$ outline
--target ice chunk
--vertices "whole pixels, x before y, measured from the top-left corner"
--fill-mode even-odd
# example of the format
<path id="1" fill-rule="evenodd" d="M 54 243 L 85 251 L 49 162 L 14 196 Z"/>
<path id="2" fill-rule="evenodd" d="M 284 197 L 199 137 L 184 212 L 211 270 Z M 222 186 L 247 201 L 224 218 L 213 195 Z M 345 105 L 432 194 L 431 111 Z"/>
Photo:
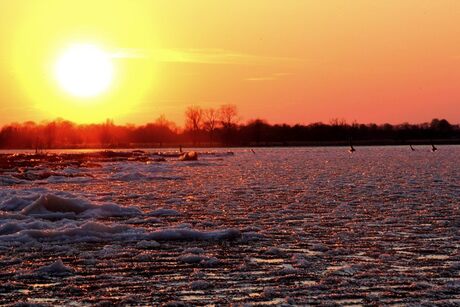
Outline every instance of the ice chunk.
<path id="1" fill-rule="evenodd" d="M 88 209 L 91 205 L 82 202 L 75 199 L 66 199 L 56 196 L 52 194 L 43 195 L 33 203 L 27 206 L 20 212 L 25 215 L 34 214 L 40 214 L 52 212 L 72 212 L 78 214 L 83 212 Z"/>
<path id="2" fill-rule="evenodd" d="M 196 248 L 189 248 L 185 250 L 186 253 L 193 254 L 203 254 L 205 252 L 204 249 L 195 247 Z"/>
<path id="3" fill-rule="evenodd" d="M 203 255 L 195 254 L 186 254 L 178 257 L 178 261 L 181 262 L 189 264 L 199 264 L 200 266 L 207 267 L 212 267 L 216 266 L 220 263 L 218 259 L 214 257 L 208 257 Z"/>
<path id="4" fill-rule="evenodd" d="M 7 235 L 0 235 L 0 242 L 8 244 L 18 244 L 29 243 L 37 241 L 57 241 L 62 243 L 91 242 L 98 242 L 120 240 L 138 240 L 144 236 L 142 232 L 136 231 L 130 227 L 114 224 L 110 226 L 101 223 L 90 221 L 84 223 L 80 225 L 68 222 L 57 228 L 53 227 L 55 223 L 50 223 L 42 229 L 35 229 L 26 223 L 22 225 L 23 230 Z"/>
<path id="5" fill-rule="evenodd" d="M 266 249 L 264 253 L 268 255 L 279 256 L 283 256 L 286 254 L 283 251 L 278 248 L 274 247 L 269 247 L 271 248 Z"/>
<path id="6" fill-rule="evenodd" d="M 138 262 L 148 262 L 152 261 L 152 255 L 147 253 L 143 253 L 136 255 L 134 258 L 135 261 Z"/>
<path id="7" fill-rule="evenodd" d="M 45 218 L 69 218 L 77 216 L 82 217 L 106 217 L 129 216 L 137 215 L 141 213 L 139 209 L 135 208 L 124 208 L 114 204 L 107 204 L 97 205 L 81 199 L 73 199 L 65 198 L 52 194 L 45 194 L 47 195 L 42 195 L 35 201 L 21 210 L 21 214 L 37 216 Z"/>
<path id="8" fill-rule="evenodd" d="M 149 214 L 147 215 L 156 217 L 165 216 L 176 216 L 181 214 L 177 211 L 172 209 L 159 208 L 161 209 L 158 209 L 149 213 Z"/>
<path id="9" fill-rule="evenodd" d="M 30 204 L 30 200 L 29 200 L 15 196 L 12 197 L 0 203 L 0 210 L 9 211 L 14 211 L 19 210 L 25 207 L 29 204 Z"/>
<path id="10" fill-rule="evenodd" d="M 207 259 L 208 259 L 208 257 L 195 254 L 187 254 L 178 257 L 178 261 L 189 264 L 194 264 L 199 263 Z"/>
<path id="11" fill-rule="evenodd" d="M 148 249 L 160 247 L 160 243 L 157 242 L 152 240 L 152 241 L 143 240 L 138 242 L 137 241 L 136 247 L 146 249 Z"/>
<path id="12" fill-rule="evenodd" d="M 265 238 L 265 235 L 258 233 L 254 232 L 250 231 L 252 232 L 247 232 L 243 233 L 242 238 L 243 241 L 247 242 L 252 241 L 256 241 L 261 240 Z"/>
<path id="13" fill-rule="evenodd" d="M 0 186 L 5 186 L 19 184 L 23 183 L 26 181 L 10 176 L 0 176 Z"/>
<path id="14" fill-rule="evenodd" d="M 356 265 L 348 265 L 350 266 L 345 266 L 341 268 L 331 271 L 331 274 L 341 276 L 352 276 L 354 275 L 360 270 L 360 266 Z"/>
<path id="15" fill-rule="evenodd" d="M 7 235 L 12 234 L 18 232 L 22 230 L 22 227 L 18 225 L 18 223 L 11 222 L 0 226 L 0 235 Z"/>
<path id="16" fill-rule="evenodd" d="M 206 281 L 202 280 L 197 280 L 199 281 L 193 281 L 191 284 L 191 289 L 194 290 L 204 290 L 212 287 L 212 284 Z"/>
<path id="17" fill-rule="evenodd" d="M 170 301 L 172 302 L 168 302 L 163 306 L 166 307 L 189 307 L 193 305 L 189 304 L 188 304 L 184 302 L 176 301 Z"/>
<path id="18" fill-rule="evenodd" d="M 134 181 L 141 181 L 148 180 L 149 178 L 149 176 L 143 173 L 139 172 L 135 172 L 131 173 L 125 173 L 117 174 L 112 177 L 113 180 L 125 181 L 129 182 Z"/>
<path id="19" fill-rule="evenodd" d="M 278 274 L 285 275 L 295 274 L 299 271 L 290 264 L 283 264 L 282 268 L 277 272 Z"/>
<path id="20" fill-rule="evenodd" d="M 241 237 L 241 231 L 234 229 L 230 229 L 222 230 L 207 232 L 203 232 L 194 230 L 186 229 L 164 229 L 166 230 L 161 230 L 150 233 L 149 238 L 158 241 L 182 241 L 205 240 L 209 240 L 216 241 L 237 239 Z"/>
<path id="21" fill-rule="evenodd" d="M 70 275 L 74 272 L 71 268 L 64 265 L 61 259 L 58 259 L 58 260 L 51 264 L 47 266 L 42 267 L 35 271 L 35 272 L 39 274 L 52 275 L 60 275 L 58 276 L 65 275 Z"/>
<path id="22" fill-rule="evenodd" d="M 319 244 L 314 244 L 311 246 L 311 250 L 315 251 L 324 252 L 329 250 L 329 248 L 325 245 L 321 243 L 317 243 Z"/>
<path id="23" fill-rule="evenodd" d="M 154 217 L 149 217 L 142 216 L 138 217 L 135 217 L 130 219 L 125 222 L 127 223 L 136 225 L 139 224 L 157 224 L 163 222 L 159 219 Z"/>
<path id="24" fill-rule="evenodd" d="M 194 151 L 189 151 L 191 152 L 187 152 L 180 155 L 179 158 L 180 161 L 196 161 L 198 158 L 198 153 Z"/>
<path id="25" fill-rule="evenodd" d="M 201 266 L 206 267 L 214 267 L 220 264 L 221 262 L 215 257 L 209 257 L 211 258 L 204 259 L 200 264 Z"/>

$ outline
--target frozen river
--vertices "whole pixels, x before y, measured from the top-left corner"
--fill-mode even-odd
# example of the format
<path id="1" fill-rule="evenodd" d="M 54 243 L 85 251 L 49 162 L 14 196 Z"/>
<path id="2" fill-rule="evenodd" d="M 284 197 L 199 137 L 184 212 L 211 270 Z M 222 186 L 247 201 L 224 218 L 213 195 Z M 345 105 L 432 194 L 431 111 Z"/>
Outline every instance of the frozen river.
<path id="1" fill-rule="evenodd" d="M 46 156 L 2 155 L 0 165 L 0 303 L 24 302 L 57 305 L 93 305 L 99 303 L 137 305 L 197 305 L 242 303 L 300 305 L 310 304 L 369 305 L 401 304 L 405 305 L 460 304 L 460 146 L 441 146 L 433 153 L 426 147 L 419 146 L 413 152 L 407 147 L 360 147 L 351 155 L 346 148 L 293 148 L 255 149 L 255 154 L 246 149 L 232 149 L 234 156 L 222 149 L 200 154 L 198 161 L 180 162 L 172 153 L 163 161 L 152 152 L 51 155 Z"/>

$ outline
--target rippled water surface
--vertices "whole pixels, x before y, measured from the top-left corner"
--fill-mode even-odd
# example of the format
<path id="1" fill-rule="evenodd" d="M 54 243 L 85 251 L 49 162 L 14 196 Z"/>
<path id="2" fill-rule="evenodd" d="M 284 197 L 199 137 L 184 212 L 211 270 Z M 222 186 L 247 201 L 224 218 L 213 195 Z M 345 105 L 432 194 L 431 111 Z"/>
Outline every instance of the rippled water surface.
<path id="1" fill-rule="evenodd" d="M 54 156 L 3 156 L 0 171 L 0 303 L 24 302 L 55 305 L 110 303 L 152 305 L 181 303 L 193 305 L 242 303 L 299 305 L 312 304 L 369 305 L 401 304 L 405 305 L 460 304 L 460 146 L 441 146 L 437 152 L 431 153 L 428 147 L 419 147 L 413 152 L 405 147 L 360 147 L 352 155 L 344 148 L 292 148 L 256 149 L 255 154 L 246 149 L 232 149 L 234 156 L 222 149 L 199 155 L 199 161 L 180 161 L 173 155 L 167 155 L 164 162 L 151 152 L 128 153 L 124 155 Z"/>

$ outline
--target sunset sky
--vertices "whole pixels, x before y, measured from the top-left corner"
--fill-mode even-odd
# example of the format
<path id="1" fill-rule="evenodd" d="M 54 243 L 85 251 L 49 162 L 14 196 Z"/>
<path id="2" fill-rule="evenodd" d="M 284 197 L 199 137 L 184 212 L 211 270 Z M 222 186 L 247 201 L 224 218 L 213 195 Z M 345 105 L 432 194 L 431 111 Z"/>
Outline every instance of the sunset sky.
<path id="1" fill-rule="evenodd" d="M 157 1 L 125 0 L 91 1 L 39 0 L 0 0 L 0 124 L 30 120 L 40 121 L 59 117 L 78 122 L 100 122 L 110 117 L 117 123 L 143 123 L 152 121 L 162 114 L 179 124 L 183 123 L 184 111 L 187 106 L 218 107 L 223 104 L 236 104 L 243 121 L 255 118 L 265 119 L 272 123 L 308 123 L 342 117 L 349 121 L 385 123 L 424 122 L 436 117 L 445 118 L 454 123 L 460 122 L 460 0 L 384 0 L 380 1 L 356 0 L 307 0 Z M 56 76 L 56 64 L 74 45 L 89 45 L 104 51 L 113 66 L 109 84 L 99 95 L 82 97 L 65 90 Z"/>

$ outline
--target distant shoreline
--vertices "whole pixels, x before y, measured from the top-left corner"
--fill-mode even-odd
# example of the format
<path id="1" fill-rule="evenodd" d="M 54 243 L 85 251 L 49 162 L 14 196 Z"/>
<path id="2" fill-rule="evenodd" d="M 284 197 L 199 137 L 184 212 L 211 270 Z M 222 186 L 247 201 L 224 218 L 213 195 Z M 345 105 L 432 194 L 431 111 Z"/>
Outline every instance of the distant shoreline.
<path id="1" fill-rule="evenodd" d="M 328 142 L 314 141 L 308 142 L 260 142 L 257 144 L 237 144 L 231 145 L 215 144 L 211 145 L 205 143 L 199 144 L 183 143 L 185 144 L 169 143 L 162 144 L 161 146 L 157 143 L 130 144 L 110 145 L 104 146 L 100 144 L 90 144 L 79 146 L 70 146 L 50 148 L 35 148 L 29 147 L 7 148 L 0 148 L 0 150 L 35 150 L 39 151 L 56 150 L 117 150 L 124 149 L 128 150 L 139 149 L 172 149 L 181 147 L 185 150 L 188 148 L 213 148 L 217 149 L 224 148 L 260 148 L 297 147 L 346 147 L 350 146 L 349 141 L 334 141 Z M 435 139 L 431 140 L 409 140 L 405 141 L 397 140 L 353 140 L 353 146 L 407 146 L 411 145 L 416 146 L 428 146 L 432 144 L 441 145 L 460 145 L 460 139 Z"/>

